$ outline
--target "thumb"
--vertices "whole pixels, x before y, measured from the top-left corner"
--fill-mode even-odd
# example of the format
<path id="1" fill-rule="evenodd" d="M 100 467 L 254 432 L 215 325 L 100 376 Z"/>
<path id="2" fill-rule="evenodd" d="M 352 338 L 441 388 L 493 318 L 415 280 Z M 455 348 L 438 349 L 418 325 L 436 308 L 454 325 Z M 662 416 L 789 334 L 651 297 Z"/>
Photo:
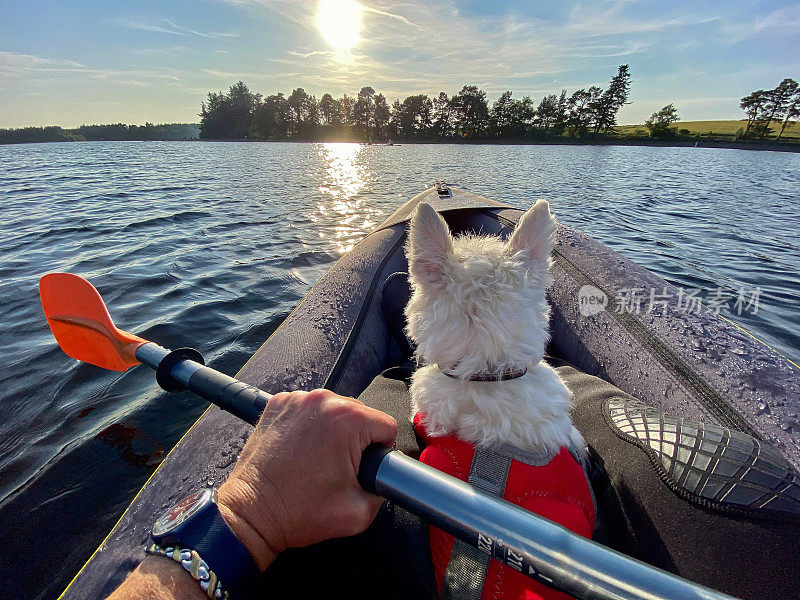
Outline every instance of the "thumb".
<path id="1" fill-rule="evenodd" d="M 364 433 L 364 447 L 370 444 L 375 443 L 391 447 L 394 443 L 397 435 L 398 427 L 396 420 L 389 415 L 380 411 L 365 406 Z"/>

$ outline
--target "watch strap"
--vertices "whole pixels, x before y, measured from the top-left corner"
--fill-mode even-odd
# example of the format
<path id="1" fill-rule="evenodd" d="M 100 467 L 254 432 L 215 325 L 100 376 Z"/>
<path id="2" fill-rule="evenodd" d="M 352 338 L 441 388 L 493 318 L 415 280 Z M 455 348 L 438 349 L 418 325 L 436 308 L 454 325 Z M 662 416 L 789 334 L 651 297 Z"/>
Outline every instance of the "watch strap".
<path id="1" fill-rule="evenodd" d="M 209 521 L 205 530 L 197 539 L 186 539 L 193 536 L 186 536 L 182 541 L 184 546 L 194 549 L 200 556 L 204 557 L 222 582 L 225 590 L 229 592 L 234 600 L 248 596 L 261 574 L 253 558 L 245 546 L 236 536 L 215 505 L 213 515 Z"/>

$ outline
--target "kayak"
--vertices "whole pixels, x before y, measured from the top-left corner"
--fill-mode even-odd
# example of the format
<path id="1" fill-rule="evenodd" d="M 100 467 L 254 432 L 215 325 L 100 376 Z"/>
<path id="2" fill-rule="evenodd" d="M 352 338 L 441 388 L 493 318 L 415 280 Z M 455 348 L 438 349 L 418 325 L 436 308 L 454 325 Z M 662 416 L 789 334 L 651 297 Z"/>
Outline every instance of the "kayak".
<path id="1" fill-rule="evenodd" d="M 668 444 L 647 447 L 648 437 L 632 440 L 647 451 L 649 460 L 669 465 L 661 480 L 680 496 L 693 496 L 707 509 L 718 508 L 727 514 L 766 515 L 794 518 L 800 515 L 800 438 L 788 424 L 797 414 L 796 398 L 800 398 L 800 370 L 791 362 L 712 309 L 684 310 L 677 290 L 653 274 L 581 232 L 559 224 L 552 268 L 555 282 L 548 294 L 552 309 L 549 357 L 609 383 L 642 404 L 610 399 L 601 413 L 589 419 L 616 423 L 619 438 L 634 437 L 654 423 L 667 432 L 675 423 L 687 436 L 694 422 L 708 425 L 693 428 L 696 445 L 714 440 L 720 457 L 750 447 L 736 484 L 712 496 L 707 483 L 692 485 L 690 468 L 676 478 L 675 474 L 687 464 L 678 451 L 668 457 Z M 470 231 L 508 236 L 524 211 L 439 182 L 400 207 L 329 270 L 239 372 L 238 379 L 268 392 L 324 387 L 342 395 L 359 396 L 379 373 L 407 359 L 381 308 L 385 282 L 394 274 L 408 271 L 403 248 L 407 238 L 407 224 L 419 202 L 427 202 L 443 215 L 454 233 Z M 107 537 L 62 594 L 61 598 L 105 598 L 140 561 L 154 520 L 183 496 L 201 487 L 220 484 L 227 477 L 252 428 L 217 407 L 210 407 L 181 439 L 142 488 Z M 654 291 L 662 301 L 657 311 L 645 311 L 624 301 L 631 290 Z M 593 422 L 575 422 L 589 442 Z M 604 461 L 611 466 L 614 456 L 596 456 L 601 469 Z M 750 486 L 746 474 L 755 472 L 762 478 Z M 680 551 L 667 547 L 667 555 Z M 727 432 L 712 440 L 716 431 Z M 710 576 L 705 585 L 717 582 Z"/>

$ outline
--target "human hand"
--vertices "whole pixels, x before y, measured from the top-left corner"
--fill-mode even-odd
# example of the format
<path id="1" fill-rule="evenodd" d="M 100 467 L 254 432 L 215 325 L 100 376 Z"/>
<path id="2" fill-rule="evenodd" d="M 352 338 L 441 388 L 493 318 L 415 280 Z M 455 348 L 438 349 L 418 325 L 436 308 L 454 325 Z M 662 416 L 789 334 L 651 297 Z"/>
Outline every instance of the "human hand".
<path id="1" fill-rule="evenodd" d="M 289 547 L 301 547 L 332 538 L 358 534 L 368 527 L 384 500 L 363 490 L 356 479 L 363 450 L 371 443 L 392 444 L 397 434 L 397 423 L 392 417 L 362 404 L 356 400 L 339 396 L 327 390 L 315 390 L 310 392 L 281 393 L 272 397 L 243 450 L 229 478 L 218 490 L 218 505 L 223 516 L 263 570 L 269 565 L 278 553 Z"/>

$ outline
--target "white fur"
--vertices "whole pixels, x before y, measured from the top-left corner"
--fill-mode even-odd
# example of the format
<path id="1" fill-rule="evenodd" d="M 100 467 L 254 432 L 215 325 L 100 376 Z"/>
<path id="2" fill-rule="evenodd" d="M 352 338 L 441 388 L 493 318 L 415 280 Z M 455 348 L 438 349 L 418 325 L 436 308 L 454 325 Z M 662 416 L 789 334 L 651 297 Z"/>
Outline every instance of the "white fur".
<path id="1" fill-rule="evenodd" d="M 405 310 L 408 321 L 408 335 L 418 344 L 417 357 L 427 365 L 417 370 L 412 380 L 411 393 L 414 412 L 424 412 L 428 432 L 435 436 L 452 434 L 483 447 L 502 442 L 527 451 L 552 453 L 581 438 L 570 422 L 571 394 L 554 370 L 542 361 L 548 337 L 549 308 L 545 299 L 545 290 L 552 282 L 548 259 L 554 243 L 556 224 L 547 202 L 540 200 L 523 216 L 507 245 L 499 237 L 466 235 L 453 239 L 444 220 L 429 204 L 421 203 L 412 219 L 406 251 L 413 294 Z M 472 374 L 488 371 L 499 373 L 507 369 L 527 367 L 528 372 L 520 378 L 497 382 L 468 381 Z M 440 368 L 446 369 L 458 379 L 442 374 Z"/>

